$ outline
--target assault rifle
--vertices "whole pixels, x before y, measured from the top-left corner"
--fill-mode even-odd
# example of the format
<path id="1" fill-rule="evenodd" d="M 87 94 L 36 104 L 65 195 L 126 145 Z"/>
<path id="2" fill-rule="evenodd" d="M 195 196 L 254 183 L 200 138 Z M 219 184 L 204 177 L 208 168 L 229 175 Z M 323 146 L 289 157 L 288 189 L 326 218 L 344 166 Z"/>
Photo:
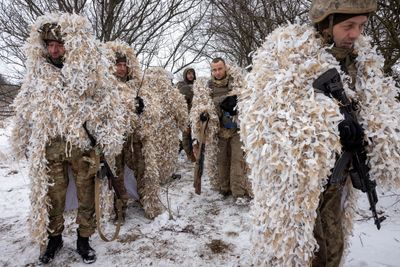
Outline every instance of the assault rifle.
<path id="1" fill-rule="evenodd" d="M 100 168 L 99 173 L 100 178 L 108 177 L 108 181 L 109 189 L 113 189 L 116 195 L 117 199 L 120 199 L 121 194 L 120 193 L 118 186 L 116 186 L 116 178 L 111 169 L 108 163 L 105 158 L 103 153 L 101 153 L 100 158 Z M 86 121 L 83 125 L 83 127 L 90 140 L 92 148 L 93 147 L 97 146 L 97 142 L 93 135 L 87 130 Z"/>
<path id="2" fill-rule="evenodd" d="M 385 216 L 379 217 L 376 210 L 376 204 L 378 201 L 376 190 L 376 182 L 370 179 L 367 155 L 365 148 L 365 141 L 354 151 L 344 151 L 336 162 L 330 178 L 330 184 L 341 184 L 346 177 L 344 173 L 347 166 L 352 162 L 352 168 L 350 171 L 350 176 L 352 181 L 353 187 L 367 194 L 370 207 L 377 229 L 379 230 L 381 226 L 381 222 L 385 220 Z M 324 73 L 313 82 L 313 87 L 321 91 L 326 95 L 335 99 L 340 102 L 340 110 L 345 118 L 351 117 L 355 121 L 357 122 L 357 118 L 355 113 L 355 109 L 352 103 L 345 94 L 340 76 L 338 72 L 334 67 Z"/>
<path id="3" fill-rule="evenodd" d="M 200 195 L 201 193 L 201 178 L 203 173 L 204 165 L 205 142 L 206 132 L 208 125 L 209 119 L 209 115 L 206 113 L 202 113 L 200 116 L 201 125 L 200 130 L 200 135 L 198 139 L 199 144 L 199 148 L 196 156 L 196 160 L 194 174 L 194 183 L 195 193 Z"/>
<path id="4" fill-rule="evenodd" d="M 100 153 L 100 170 L 98 170 L 95 181 L 95 202 L 96 222 L 99 234 L 102 240 L 109 242 L 114 240 L 118 237 L 120 229 L 122 222 L 122 206 L 121 193 L 116 183 L 116 178 L 107 162 L 103 153 Z M 108 186 L 109 190 L 113 189 L 116 197 L 117 221 L 116 229 L 111 239 L 108 239 L 104 234 L 101 228 L 100 223 L 102 215 L 100 204 L 100 192 L 101 184 L 99 180 L 104 179 L 106 176 L 108 180 Z M 85 131 L 90 140 L 92 148 L 96 148 L 97 142 L 93 135 L 87 130 L 86 122 L 82 125 Z"/>

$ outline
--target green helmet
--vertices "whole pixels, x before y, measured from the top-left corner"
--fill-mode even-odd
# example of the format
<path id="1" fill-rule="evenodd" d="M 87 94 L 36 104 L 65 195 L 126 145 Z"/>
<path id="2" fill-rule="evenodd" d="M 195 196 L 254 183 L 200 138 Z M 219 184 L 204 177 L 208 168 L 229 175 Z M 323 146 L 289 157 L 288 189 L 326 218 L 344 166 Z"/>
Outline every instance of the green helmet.
<path id="1" fill-rule="evenodd" d="M 55 41 L 62 43 L 63 43 L 62 37 L 61 34 L 61 26 L 55 23 L 46 23 L 40 27 L 39 32 L 41 35 L 42 39 L 44 42 Z"/>
<path id="2" fill-rule="evenodd" d="M 312 23 L 316 24 L 320 22 L 330 15 L 335 13 L 350 14 L 363 14 L 373 12 L 377 9 L 377 0 L 313 0 L 309 13 L 310 18 Z"/>
<path id="3" fill-rule="evenodd" d="M 127 62 L 127 56 L 125 54 L 118 52 L 115 53 L 116 63 L 123 62 Z"/>

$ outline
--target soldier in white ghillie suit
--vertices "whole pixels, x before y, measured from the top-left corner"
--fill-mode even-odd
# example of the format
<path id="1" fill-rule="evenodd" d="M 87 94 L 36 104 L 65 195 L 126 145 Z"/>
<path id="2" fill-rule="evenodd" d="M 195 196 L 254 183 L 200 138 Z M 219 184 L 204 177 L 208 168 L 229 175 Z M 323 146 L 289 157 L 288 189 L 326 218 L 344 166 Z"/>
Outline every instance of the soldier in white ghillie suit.
<path id="1" fill-rule="evenodd" d="M 186 101 L 184 97 L 177 88 L 173 86 L 168 74 L 163 68 L 157 67 L 153 67 L 145 70 L 145 86 L 147 91 L 159 99 L 159 109 L 161 117 L 160 123 L 155 123 L 157 130 L 157 136 L 158 140 L 157 145 L 157 158 L 159 170 L 159 180 L 161 184 L 168 182 L 171 177 L 177 169 L 177 165 L 179 148 L 179 131 L 185 131 L 188 124 L 188 110 Z"/>
<path id="2" fill-rule="evenodd" d="M 115 64 L 113 72 L 119 80 L 120 89 L 123 93 L 129 111 L 128 115 L 130 122 L 127 126 L 128 132 L 122 152 L 116 159 L 116 163 L 117 185 L 122 193 L 122 221 L 125 221 L 125 214 L 128 197 L 127 191 L 124 184 L 124 168 L 125 164 L 133 170 L 137 183 L 137 187 L 139 195 L 139 200 L 143 207 L 147 217 L 152 219 L 162 213 L 162 204 L 160 200 L 160 187 L 158 177 L 158 170 L 156 154 L 156 133 L 158 130 L 157 124 L 160 120 L 158 103 L 146 90 L 139 64 L 134 51 L 129 45 L 120 41 L 115 41 L 106 43 L 108 50 L 108 55 Z M 136 99 L 136 103 L 132 102 Z"/>
<path id="3" fill-rule="evenodd" d="M 267 37 L 265 42 L 254 56 L 253 69 L 249 77 L 249 86 L 239 102 L 243 112 L 241 119 L 241 129 L 254 189 L 254 205 L 252 209 L 254 228 L 252 235 L 253 264 L 257 266 L 339 266 L 343 260 L 343 251 L 348 245 L 348 238 L 352 230 L 356 196 L 355 182 L 361 176 L 356 172 L 363 163 L 371 179 L 383 188 L 400 187 L 398 176 L 400 169 L 400 105 L 395 99 L 399 90 L 391 77 L 385 77 L 382 71 L 383 59 L 370 44 L 368 38 L 361 34 L 369 15 L 376 10 L 376 0 L 337 0 L 333 1 L 315 0 L 311 6 L 310 17 L 314 26 L 293 24 L 278 28 Z M 376 216 L 375 223 L 379 226 L 381 219 Z M 346 102 L 344 94 L 351 100 Z M 367 157 L 369 161 L 358 161 Z"/>
<path id="4" fill-rule="evenodd" d="M 109 72 L 110 62 L 102 55 L 91 32 L 91 27 L 87 19 L 74 14 L 49 14 L 37 18 L 33 26 L 25 48 L 27 59 L 27 70 L 21 90 L 13 103 L 16 111 L 13 144 L 17 154 L 27 156 L 29 163 L 29 175 L 31 179 L 31 209 L 29 221 L 32 235 L 44 247 L 48 236 L 47 248 L 40 257 L 41 263 L 47 263 L 53 260 L 55 253 L 63 246 L 62 235 L 64 227 L 64 217 L 63 217 L 68 180 L 67 169 L 70 167 L 76 179 L 77 195 L 79 204 L 77 215 L 78 231 L 77 250 L 85 263 L 93 263 L 96 259 L 95 251 L 89 246 L 89 238 L 95 231 L 96 224 L 94 200 L 94 177 L 99 166 L 99 155 L 101 151 L 108 157 L 115 157 L 122 148 L 126 122 L 124 106 L 120 98 L 115 77 Z M 97 139 L 96 149 L 92 147 L 87 134 L 83 127 L 84 122 L 89 132 Z"/>
<path id="5" fill-rule="evenodd" d="M 237 118 L 239 113 L 236 108 L 237 97 L 245 86 L 245 82 L 239 70 L 233 67 L 227 66 L 222 58 L 214 58 L 211 64 L 211 79 L 206 83 L 201 80 L 196 80 L 194 87 L 194 94 L 190 116 L 194 142 L 193 146 L 194 154 L 197 155 L 199 149 L 195 139 L 200 136 L 201 114 L 208 114 L 209 120 L 206 132 L 205 157 L 207 173 L 210 178 L 212 188 L 225 196 L 231 194 L 236 198 L 238 197 L 249 196 L 251 192 L 246 173 L 246 168 L 244 160 L 244 153 L 241 147 Z"/>

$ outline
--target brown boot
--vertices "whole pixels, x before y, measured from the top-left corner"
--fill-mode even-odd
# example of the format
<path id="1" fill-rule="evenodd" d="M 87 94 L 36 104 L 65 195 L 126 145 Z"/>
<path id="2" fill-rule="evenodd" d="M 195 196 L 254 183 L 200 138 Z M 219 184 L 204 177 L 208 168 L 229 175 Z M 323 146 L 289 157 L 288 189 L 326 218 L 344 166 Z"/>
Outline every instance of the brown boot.
<path id="1" fill-rule="evenodd" d="M 121 220 L 121 224 L 122 226 L 125 222 L 127 206 L 127 203 L 128 201 L 124 199 L 120 199 L 119 202 L 120 200 L 121 208 L 121 215 L 122 215 Z M 119 216 L 118 218 L 118 216 L 117 200 L 115 197 L 114 200 L 114 210 L 115 216 L 113 221 L 115 225 L 118 223 Z"/>
<path id="2" fill-rule="evenodd" d="M 122 213 L 121 211 L 121 224 L 120 224 L 121 226 L 124 225 L 124 224 L 126 220 L 126 214 L 124 210 Z M 117 225 L 118 223 L 118 218 L 119 220 L 118 214 L 116 211 L 115 216 L 113 220 L 114 225 Z"/>

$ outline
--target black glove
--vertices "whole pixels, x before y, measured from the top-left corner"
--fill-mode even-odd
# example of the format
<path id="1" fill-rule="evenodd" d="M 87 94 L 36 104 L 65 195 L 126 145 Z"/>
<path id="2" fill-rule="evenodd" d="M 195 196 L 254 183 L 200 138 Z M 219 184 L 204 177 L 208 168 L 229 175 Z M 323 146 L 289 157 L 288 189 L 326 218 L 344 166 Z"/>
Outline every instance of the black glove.
<path id="1" fill-rule="evenodd" d="M 203 113 L 200 114 L 200 121 L 204 122 L 207 121 L 209 116 L 208 113 L 203 112 Z"/>
<path id="2" fill-rule="evenodd" d="M 140 115 L 144 110 L 144 103 L 142 98 L 138 96 L 135 99 L 137 103 L 136 106 L 136 114 Z"/>
<path id="3" fill-rule="evenodd" d="M 235 95 L 232 96 L 229 96 L 224 99 L 220 104 L 221 109 L 222 109 L 227 112 L 232 116 L 236 115 L 237 113 L 237 111 L 233 109 L 236 107 L 237 103 L 237 96 Z"/>
<path id="4" fill-rule="evenodd" d="M 344 150 L 352 152 L 362 148 L 364 135 L 362 127 L 358 122 L 351 118 L 346 118 L 346 119 L 339 123 L 338 128 L 339 128 L 340 136 L 340 141 Z"/>

